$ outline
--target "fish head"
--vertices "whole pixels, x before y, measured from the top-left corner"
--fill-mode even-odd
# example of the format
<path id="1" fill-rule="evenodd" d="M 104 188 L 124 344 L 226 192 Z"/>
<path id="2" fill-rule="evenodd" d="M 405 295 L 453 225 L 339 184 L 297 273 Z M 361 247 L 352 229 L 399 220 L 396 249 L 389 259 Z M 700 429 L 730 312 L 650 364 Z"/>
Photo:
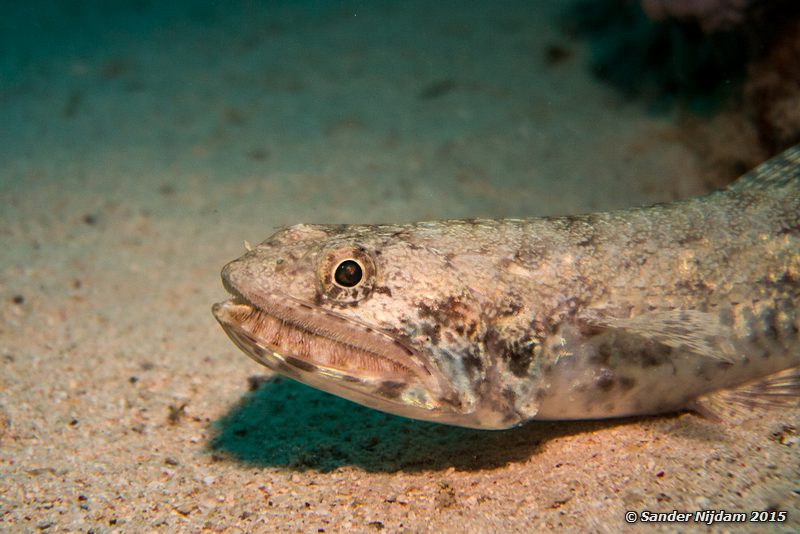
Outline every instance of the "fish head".
<path id="1" fill-rule="evenodd" d="M 448 265 L 447 255 L 425 244 L 425 232 L 412 225 L 296 225 L 282 229 L 222 269 L 222 281 L 232 298 L 213 306 L 215 316 L 233 342 L 251 358 L 273 370 L 311 386 L 376 409 L 405 417 L 474 428 L 507 428 L 518 421 L 509 419 L 507 411 L 481 401 L 481 371 L 488 366 L 475 342 L 482 334 L 481 307 L 459 272 Z"/>

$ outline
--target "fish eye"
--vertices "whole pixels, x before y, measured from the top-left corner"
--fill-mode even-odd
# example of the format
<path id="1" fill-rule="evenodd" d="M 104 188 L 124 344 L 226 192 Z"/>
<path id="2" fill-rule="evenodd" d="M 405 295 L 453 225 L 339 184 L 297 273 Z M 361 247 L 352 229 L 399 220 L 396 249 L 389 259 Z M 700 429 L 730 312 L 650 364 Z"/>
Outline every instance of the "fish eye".
<path id="1" fill-rule="evenodd" d="M 361 265 L 356 261 L 352 259 L 348 259 L 339 263 L 334 272 L 334 279 L 337 284 L 343 287 L 348 288 L 354 287 L 360 283 L 363 277 L 363 271 Z"/>
<path id="2" fill-rule="evenodd" d="M 374 257 L 365 247 L 356 243 L 342 245 L 325 251 L 321 254 L 317 269 L 320 294 L 329 302 L 338 305 L 350 305 L 369 298 L 375 286 L 377 278 L 377 272 Z"/>

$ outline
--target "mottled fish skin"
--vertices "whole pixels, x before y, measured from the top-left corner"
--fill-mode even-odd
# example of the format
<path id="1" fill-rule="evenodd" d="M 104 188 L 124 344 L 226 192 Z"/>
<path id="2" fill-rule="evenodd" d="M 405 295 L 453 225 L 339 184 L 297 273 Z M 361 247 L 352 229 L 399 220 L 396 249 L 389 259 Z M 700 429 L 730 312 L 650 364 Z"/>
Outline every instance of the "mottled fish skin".
<path id="1" fill-rule="evenodd" d="M 681 409 L 702 396 L 800 365 L 800 144 L 758 167 L 724 190 L 703 197 L 649 207 L 574 216 L 499 220 L 456 220 L 394 225 L 298 225 L 285 228 L 222 269 L 223 283 L 235 298 L 214 306 L 215 315 L 233 341 L 250 356 L 278 372 L 368 406 L 409 417 L 477 428 L 508 428 L 530 419 L 584 419 L 659 413 Z M 349 259 L 361 267 L 361 280 L 351 288 L 337 283 L 336 268 Z"/>

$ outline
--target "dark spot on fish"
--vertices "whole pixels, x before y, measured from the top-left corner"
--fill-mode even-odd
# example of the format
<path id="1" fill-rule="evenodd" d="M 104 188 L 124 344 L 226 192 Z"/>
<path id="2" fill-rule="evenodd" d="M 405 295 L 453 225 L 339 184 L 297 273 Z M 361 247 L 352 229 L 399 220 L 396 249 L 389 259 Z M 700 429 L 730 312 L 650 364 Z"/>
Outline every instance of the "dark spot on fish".
<path id="1" fill-rule="evenodd" d="M 615 381 L 614 373 L 609 369 L 605 368 L 600 371 L 599 375 L 595 379 L 595 383 L 596 387 L 605 392 L 609 391 L 613 388 Z"/>
<path id="2" fill-rule="evenodd" d="M 440 341 L 440 333 L 441 327 L 439 324 L 423 323 L 421 326 L 421 330 L 424 335 L 428 338 L 433 345 L 438 346 Z"/>
<path id="3" fill-rule="evenodd" d="M 734 322 L 734 318 L 733 316 L 732 309 L 727 307 L 719 310 L 719 319 L 721 323 L 725 326 L 732 326 Z"/>
<path id="4" fill-rule="evenodd" d="M 345 288 L 343 288 L 336 286 L 330 286 L 327 292 L 328 294 L 327 296 L 331 299 L 333 304 L 340 305 L 344 305 L 348 302 L 339 301 L 336 299 L 345 298 L 348 292 Z"/>
<path id="5" fill-rule="evenodd" d="M 376 293 L 388 296 L 388 297 L 392 297 L 392 293 L 390 288 L 387 286 L 377 286 L 372 290 Z"/>
<path id="6" fill-rule="evenodd" d="M 589 358 L 592 363 L 603 365 L 608 364 L 610 360 L 613 353 L 612 347 L 608 344 L 605 343 L 600 345 L 595 353 Z"/>
<path id="7" fill-rule="evenodd" d="M 583 320 L 578 320 L 578 326 L 579 332 L 582 336 L 587 337 L 594 337 L 601 334 L 607 330 L 606 327 L 599 325 L 593 324 L 587 321 Z"/>
<path id="8" fill-rule="evenodd" d="M 384 397 L 389 398 L 396 398 L 400 396 L 407 385 L 403 382 L 387 380 L 388 381 L 383 381 L 377 391 L 377 393 Z"/>
<path id="9" fill-rule="evenodd" d="M 468 338 L 473 338 L 475 335 L 477 331 L 478 327 L 478 323 L 474 321 L 468 324 L 466 332 Z"/>
<path id="10" fill-rule="evenodd" d="M 290 377 L 294 377 L 299 378 L 300 376 L 296 369 L 288 365 L 284 361 L 278 360 L 270 363 L 270 368 L 274 370 Z"/>
<path id="11" fill-rule="evenodd" d="M 521 417 L 520 417 L 519 413 L 515 410 L 514 410 L 504 414 L 503 419 L 503 424 L 510 424 L 516 421 L 519 421 Z"/>
<path id="12" fill-rule="evenodd" d="M 583 218 L 579 215 L 563 215 L 565 216 L 555 217 L 554 221 L 561 223 L 562 228 L 568 230 L 572 229 L 577 225 L 583 222 Z"/>
<path id="13" fill-rule="evenodd" d="M 405 240 L 410 234 L 409 230 L 400 230 L 392 233 L 389 238 L 384 241 L 385 244 L 390 244 L 395 241 L 400 240 Z"/>
<path id="14" fill-rule="evenodd" d="M 483 369 L 483 363 L 480 357 L 471 351 L 466 353 L 463 359 L 463 364 L 465 372 L 473 379 L 479 376 Z"/>
<path id="15" fill-rule="evenodd" d="M 627 391 L 631 389 L 636 385 L 636 381 L 634 378 L 627 376 L 620 376 L 618 379 L 619 384 L 621 389 Z"/>
<path id="16" fill-rule="evenodd" d="M 508 369 L 516 376 L 521 378 L 528 376 L 530 367 L 533 361 L 533 341 L 527 337 L 511 341 L 503 339 L 497 331 L 493 328 L 488 330 L 484 339 L 484 343 L 490 353 L 498 356 L 507 363 Z"/>
<path id="17" fill-rule="evenodd" d="M 609 402 L 604 405 L 604 411 L 610 413 L 614 411 L 615 407 L 615 403 L 611 402 Z"/>
<path id="18" fill-rule="evenodd" d="M 311 373 L 317 372 L 318 368 L 314 365 L 307 362 L 291 356 L 285 356 L 284 358 L 287 363 L 292 366 L 303 371 Z"/>
<path id="19" fill-rule="evenodd" d="M 706 292 L 711 290 L 712 288 L 703 280 L 697 280 L 694 284 L 694 290 L 698 292 Z"/>
<path id="20" fill-rule="evenodd" d="M 775 309 L 771 308 L 765 310 L 763 314 L 763 318 L 765 325 L 765 333 L 768 338 L 773 339 L 777 339 L 779 336 L 779 327 L 777 315 Z"/>
<path id="21" fill-rule="evenodd" d="M 688 233 L 676 239 L 676 243 L 679 245 L 684 245 L 697 242 L 703 240 L 703 236 L 699 234 L 692 233 Z"/>
<path id="22" fill-rule="evenodd" d="M 320 306 L 324 303 L 324 298 L 322 294 L 318 291 L 317 291 L 314 296 L 314 304 L 318 306 Z"/>
<path id="23" fill-rule="evenodd" d="M 428 318 L 441 325 L 447 327 L 453 325 L 463 325 L 466 320 L 466 306 L 462 303 L 458 297 L 450 296 L 442 300 L 429 305 L 422 303 L 418 304 L 419 314 L 421 318 Z"/>
<path id="24" fill-rule="evenodd" d="M 457 409 L 461 409 L 462 405 L 462 401 L 458 395 L 454 392 L 446 394 L 438 400 L 442 403 L 451 406 Z"/>
<path id="25" fill-rule="evenodd" d="M 670 356 L 674 349 L 670 346 L 661 344 L 654 341 L 647 341 L 642 345 L 636 338 L 632 338 L 632 343 L 620 347 L 620 352 L 624 355 L 629 354 L 631 359 L 638 362 L 640 366 L 644 368 L 653 367 L 665 364 L 670 361 Z M 681 347 L 680 351 L 689 351 L 688 347 Z"/>
<path id="26" fill-rule="evenodd" d="M 507 403 L 509 407 L 513 407 L 515 404 L 517 396 L 516 392 L 510 387 L 503 388 L 503 398 Z"/>
<path id="27" fill-rule="evenodd" d="M 504 306 L 502 309 L 498 310 L 497 315 L 500 317 L 505 317 L 517 315 L 519 311 L 521 311 L 523 307 L 519 301 L 515 300 L 508 300 L 504 302 Z"/>
<path id="28" fill-rule="evenodd" d="M 566 232 L 568 232 L 577 245 L 586 247 L 595 244 L 596 234 L 595 228 L 591 221 L 591 216 L 585 216 L 574 215 L 561 217 L 557 219 Z"/>
<path id="29" fill-rule="evenodd" d="M 800 223 L 796 224 L 788 224 L 784 221 L 781 225 L 781 227 L 779 231 L 779 235 L 785 235 L 790 234 L 794 235 L 796 234 L 800 234 Z"/>
<path id="30" fill-rule="evenodd" d="M 707 292 L 710 288 L 704 281 L 700 280 L 680 280 L 674 284 L 677 290 L 681 290 L 693 293 L 698 293 Z"/>
<path id="31" fill-rule="evenodd" d="M 543 399 L 548 395 L 547 391 L 544 388 L 540 388 L 536 390 L 534 394 L 534 398 L 538 401 L 544 400 Z"/>

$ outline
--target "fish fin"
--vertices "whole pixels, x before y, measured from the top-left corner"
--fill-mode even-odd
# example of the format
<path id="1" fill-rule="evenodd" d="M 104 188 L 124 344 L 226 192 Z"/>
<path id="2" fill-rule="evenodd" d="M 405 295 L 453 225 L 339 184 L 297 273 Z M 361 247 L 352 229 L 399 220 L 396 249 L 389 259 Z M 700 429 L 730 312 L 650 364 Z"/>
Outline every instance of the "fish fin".
<path id="1" fill-rule="evenodd" d="M 783 408 L 800 406 L 800 367 L 793 367 L 735 387 L 716 391 L 700 397 L 689 404 L 687 408 L 706 416 L 709 412 L 713 417 L 719 418 L 718 414 L 726 409 L 731 410 L 735 413 L 760 408 Z"/>
<path id="2" fill-rule="evenodd" d="M 800 187 L 800 143 L 773 157 L 742 176 L 728 187 L 728 191 L 760 190 L 789 187 L 793 189 Z"/>
<path id="3" fill-rule="evenodd" d="M 719 361 L 734 362 L 740 359 L 743 355 L 738 355 L 730 341 L 732 334 L 730 327 L 722 324 L 719 315 L 696 310 L 677 309 L 673 310 L 659 310 L 641 314 L 628 318 L 594 316 L 586 317 L 587 322 L 596 326 L 619 329 L 682 351 L 699 355 Z"/>

